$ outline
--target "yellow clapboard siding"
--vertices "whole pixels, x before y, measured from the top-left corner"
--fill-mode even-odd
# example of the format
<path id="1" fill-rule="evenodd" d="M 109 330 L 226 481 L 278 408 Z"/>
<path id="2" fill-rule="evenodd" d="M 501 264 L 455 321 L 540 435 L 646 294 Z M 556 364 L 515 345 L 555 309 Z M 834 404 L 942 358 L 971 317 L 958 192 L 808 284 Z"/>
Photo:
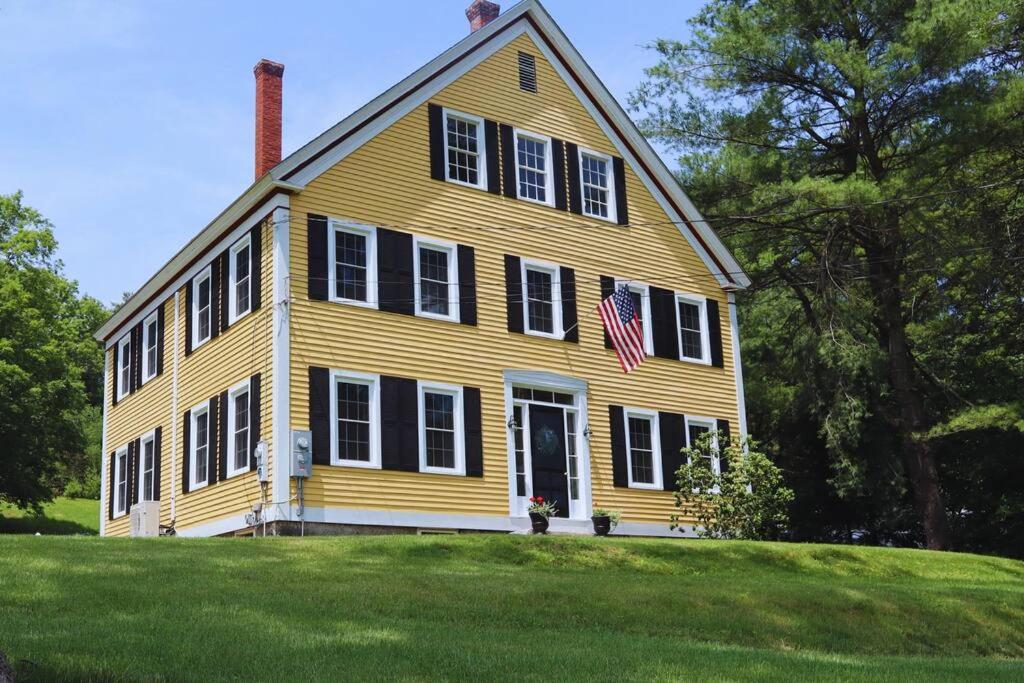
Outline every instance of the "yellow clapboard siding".
<path id="1" fill-rule="evenodd" d="M 412 111 L 293 196 L 291 204 L 291 412 L 293 428 L 308 427 L 308 366 L 318 366 L 395 375 L 480 387 L 483 405 L 484 478 L 317 466 L 305 489 L 307 505 L 499 515 L 508 515 L 508 463 L 502 369 L 546 370 L 588 380 L 591 466 L 594 505 L 622 510 L 624 520 L 666 523 L 673 509 L 671 493 L 615 488 L 612 479 L 607 405 L 614 404 L 730 419 L 736 430 L 738 417 L 727 299 L 711 274 L 631 168 L 626 178 L 631 227 L 626 228 L 430 178 L 427 132 L 427 106 Z M 351 306 L 307 300 L 307 213 L 321 214 L 458 242 L 475 247 L 479 323 L 475 327 L 387 313 Z M 725 368 L 651 358 L 629 376 L 623 376 L 612 351 L 605 349 L 599 320 L 594 310 L 600 301 L 600 275 L 616 276 L 716 299 L 720 307 Z M 524 34 L 437 94 L 430 101 L 614 155 L 618 151 Z M 575 268 L 581 343 L 577 344 L 507 333 L 503 257 L 506 252 Z M 537 57 L 538 94 L 526 93 L 518 89 L 517 53 L 520 49 Z M 523 229 L 514 226 L 552 226 L 547 229 Z"/>

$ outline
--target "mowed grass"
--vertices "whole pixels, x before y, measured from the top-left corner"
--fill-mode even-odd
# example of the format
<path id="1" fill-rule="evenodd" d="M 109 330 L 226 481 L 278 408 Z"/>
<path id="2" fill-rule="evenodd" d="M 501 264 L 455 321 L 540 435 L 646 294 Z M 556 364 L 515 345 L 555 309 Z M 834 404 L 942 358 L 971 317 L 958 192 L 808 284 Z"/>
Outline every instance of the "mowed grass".
<path id="1" fill-rule="evenodd" d="M 76 534 L 97 535 L 99 530 L 99 500 L 58 497 L 43 506 L 42 515 L 35 515 L 28 511 L 18 509 L 13 506 L 0 504 L 0 534 L 16 533 L 23 534 L 52 534 L 65 535 Z"/>
<path id="2" fill-rule="evenodd" d="M 671 540 L 470 535 L 263 539 L 127 539 L 0 537 L 0 645 L 27 680 L 331 680 L 346 679 L 559 681 L 564 680 L 1024 680 L 1024 563 L 990 557 L 875 548 Z"/>

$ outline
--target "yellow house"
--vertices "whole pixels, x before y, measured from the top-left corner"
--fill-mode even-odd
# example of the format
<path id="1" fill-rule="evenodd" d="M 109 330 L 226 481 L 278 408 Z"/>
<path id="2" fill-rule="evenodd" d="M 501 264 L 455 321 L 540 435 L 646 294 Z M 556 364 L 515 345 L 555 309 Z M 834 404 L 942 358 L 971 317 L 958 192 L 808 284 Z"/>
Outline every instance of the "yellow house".
<path id="1" fill-rule="evenodd" d="M 586 532 L 595 507 L 622 511 L 618 534 L 668 535 L 679 450 L 705 429 L 742 437 L 746 432 L 734 292 L 748 285 L 747 278 L 628 117 L 538 1 L 524 0 L 501 14 L 493 3 L 476 0 L 467 11 L 472 31 L 463 41 L 281 161 L 281 65 L 262 60 L 256 67 L 256 181 L 155 274 L 96 334 L 106 344 L 102 534 L 166 532 L 203 536 L 253 531 L 287 534 L 435 530 L 511 531 L 527 528 L 530 496 L 542 496 L 559 508 L 552 529 Z M 645 360 L 627 375 L 605 333 L 598 304 L 623 286 L 639 318 Z"/>

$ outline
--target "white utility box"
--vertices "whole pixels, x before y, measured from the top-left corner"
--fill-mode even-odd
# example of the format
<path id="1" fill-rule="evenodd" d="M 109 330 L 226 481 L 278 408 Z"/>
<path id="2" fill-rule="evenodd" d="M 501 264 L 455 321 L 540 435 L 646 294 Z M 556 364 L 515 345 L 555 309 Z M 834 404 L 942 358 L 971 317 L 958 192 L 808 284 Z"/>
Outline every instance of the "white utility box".
<path id="1" fill-rule="evenodd" d="M 160 510 L 158 501 L 148 501 L 137 503 L 131 507 L 130 514 L 130 535 L 133 537 L 155 537 L 159 535 L 159 522 Z"/>

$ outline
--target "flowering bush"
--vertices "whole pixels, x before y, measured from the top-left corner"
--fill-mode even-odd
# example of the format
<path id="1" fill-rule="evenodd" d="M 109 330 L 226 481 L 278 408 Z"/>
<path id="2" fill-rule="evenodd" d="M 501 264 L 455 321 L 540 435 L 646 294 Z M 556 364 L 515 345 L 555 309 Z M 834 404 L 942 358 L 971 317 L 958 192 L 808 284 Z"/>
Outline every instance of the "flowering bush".
<path id="1" fill-rule="evenodd" d="M 546 518 L 557 514 L 557 508 L 550 502 L 546 502 L 544 498 L 539 496 L 534 496 L 529 499 L 530 505 L 527 512 L 540 514 Z"/>

